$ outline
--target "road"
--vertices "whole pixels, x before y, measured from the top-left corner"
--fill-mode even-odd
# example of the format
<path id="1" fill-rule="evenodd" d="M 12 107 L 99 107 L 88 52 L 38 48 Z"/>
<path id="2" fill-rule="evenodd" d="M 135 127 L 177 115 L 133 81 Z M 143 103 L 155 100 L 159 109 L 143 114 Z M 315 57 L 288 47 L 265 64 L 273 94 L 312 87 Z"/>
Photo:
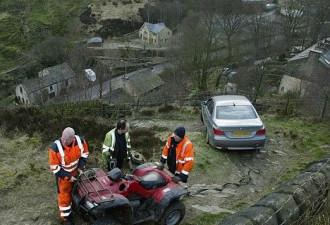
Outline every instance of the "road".
<path id="1" fill-rule="evenodd" d="M 68 98 L 68 101 L 72 102 L 90 100 L 94 100 L 99 99 L 100 93 L 100 84 L 96 81 L 94 85 L 84 90 L 78 91 L 80 92 L 71 93 Z M 165 69 L 174 68 L 173 64 L 169 62 L 165 62 L 154 66 L 150 68 L 145 68 L 135 71 L 126 74 L 126 77 L 134 76 L 140 73 L 147 72 L 149 73 L 151 71 L 153 74 L 160 75 Z M 104 96 L 108 94 L 110 89 L 109 86 L 110 82 L 112 83 L 116 83 L 118 79 L 123 79 L 123 75 L 118 76 L 109 80 L 104 81 L 102 87 L 102 96 Z M 114 89 L 110 90 L 112 91 L 116 90 Z"/>

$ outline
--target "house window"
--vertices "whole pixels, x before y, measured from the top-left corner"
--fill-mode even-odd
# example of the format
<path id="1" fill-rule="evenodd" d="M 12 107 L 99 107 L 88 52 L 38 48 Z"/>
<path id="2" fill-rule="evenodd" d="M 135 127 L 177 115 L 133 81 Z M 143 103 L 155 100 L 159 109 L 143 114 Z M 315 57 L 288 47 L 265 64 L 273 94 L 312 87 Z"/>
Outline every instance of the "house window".
<path id="1" fill-rule="evenodd" d="M 23 92 L 23 91 L 22 87 L 19 87 L 21 95 Z"/>
<path id="2" fill-rule="evenodd" d="M 53 86 L 51 84 L 49 87 L 49 92 L 53 92 Z"/>

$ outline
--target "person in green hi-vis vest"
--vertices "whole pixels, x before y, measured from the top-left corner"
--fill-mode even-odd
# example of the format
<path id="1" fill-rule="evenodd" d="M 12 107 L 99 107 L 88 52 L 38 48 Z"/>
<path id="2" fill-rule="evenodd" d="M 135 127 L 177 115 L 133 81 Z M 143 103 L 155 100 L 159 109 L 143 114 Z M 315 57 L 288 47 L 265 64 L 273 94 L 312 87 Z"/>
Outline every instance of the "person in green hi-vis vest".
<path id="1" fill-rule="evenodd" d="M 131 158 L 131 154 L 130 152 L 131 148 L 129 130 L 129 123 L 123 119 L 118 121 L 116 127 L 107 133 L 103 144 L 102 153 L 102 167 L 108 169 L 108 172 L 115 167 L 122 169 L 124 162 L 125 157 L 129 161 Z"/>

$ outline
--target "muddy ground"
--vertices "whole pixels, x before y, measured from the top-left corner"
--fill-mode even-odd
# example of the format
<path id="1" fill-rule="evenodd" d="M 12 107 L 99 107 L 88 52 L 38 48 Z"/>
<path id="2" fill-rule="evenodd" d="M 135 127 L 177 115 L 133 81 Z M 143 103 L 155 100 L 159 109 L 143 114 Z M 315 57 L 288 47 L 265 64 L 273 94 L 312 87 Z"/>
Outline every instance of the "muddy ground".
<path id="1" fill-rule="evenodd" d="M 184 200 L 187 210 L 185 218 L 182 224 L 212 224 L 210 223 L 196 223 L 196 218 L 204 213 L 209 214 L 218 214 L 222 212 L 230 214 L 243 207 L 247 207 L 275 188 L 285 171 L 295 168 L 300 161 L 309 155 L 299 154 L 292 143 L 294 139 L 286 131 L 266 124 L 267 134 L 267 142 L 265 148 L 260 151 L 223 151 L 214 149 L 206 144 L 204 128 L 197 113 L 190 112 L 179 115 L 167 115 L 165 119 L 158 115 L 144 118 L 137 116 L 130 118 L 132 130 L 141 127 L 157 129 L 157 136 L 164 141 L 177 125 L 184 125 L 187 130 L 186 134 L 194 144 L 196 165 L 190 175 L 188 183 L 191 195 Z M 42 143 L 38 136 L 29 137 L 24 135 L 19 135 L 8 137 L 0 131 L 0 176 L 5 179 L 0 180 L 0 197 L 1 201 L 0 208 L 0 223 L 6 225 L 23 224 L 28 225 L 32 224 L 49 225 L 59 224 L 54 177 L 48 169 L 48 147 L 51 143 Z M 161 147 L 154 151 L 150 161 L 158 160 L 161 153 Z M 74 220 L 78 224 L 87 224 L 75 214 Z M 96 150 L 90 154 L 99 154 Z"/>

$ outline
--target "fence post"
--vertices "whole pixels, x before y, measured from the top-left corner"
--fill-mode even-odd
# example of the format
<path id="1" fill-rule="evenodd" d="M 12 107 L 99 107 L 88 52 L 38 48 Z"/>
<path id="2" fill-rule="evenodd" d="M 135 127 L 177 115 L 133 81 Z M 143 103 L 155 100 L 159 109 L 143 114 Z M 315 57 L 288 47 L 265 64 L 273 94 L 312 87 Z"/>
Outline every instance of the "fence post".
<path id="1" fill-rule="evenodd" d="M 322 111 L 321 110 L 321 115 L 320 116 L 322 120 L 324 119 L 324 115 L 326 110 L 328 98 L 328 95 L 326 95 L 325 100 Z"/>
<path id="2" fill-rule="evenodd" d="M 105 104 L 102 103 L 102 117 L 105 117 Z"/>
<path id="3" fill-rule="evenodd" d="M 287 95 L 287 100 L 285 108 L 284 116 L 288 115 L 287 114 L 288 108 L 290 101 L 290 95 Z"/>
<path id="4" fill-rule="evenodd" d="M 139 108 L 139 103 L 140 99 L 138 98 L 136 105 L 136 110 L 140 109 Z"/>

